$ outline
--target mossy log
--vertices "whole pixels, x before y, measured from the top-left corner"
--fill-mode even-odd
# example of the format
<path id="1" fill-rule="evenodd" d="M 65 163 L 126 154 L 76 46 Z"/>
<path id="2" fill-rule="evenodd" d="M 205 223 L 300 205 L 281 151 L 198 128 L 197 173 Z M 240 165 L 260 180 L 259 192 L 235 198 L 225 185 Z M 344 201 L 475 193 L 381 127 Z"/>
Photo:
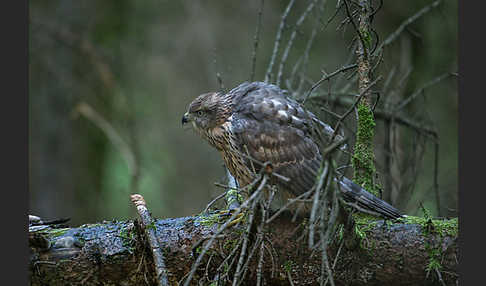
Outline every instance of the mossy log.
<path id="1" fill-rule="evenodd" d="M 336 285 L 456 285 L 458 273 L 457 219 L 441 221 L 410 218 L 404 221 L 392 223 L 388 221 L 357 221 L 354 228 L 358 241 L 344 237 L 344 242 L 337 240 L 329 246 L 328 252 Z M 106 222 L 72 228 L 33 227 L 29 229 L 30 262 L 29 271 L 31 285 L 155 285 L 151 252 L 147 247 L 137 221 Z M 293 223 L 289 217 L 282 216 L 272 222 L 266 235 L 271 246 L 264 254 L 262 277 L 265 285 L 290 285 L 289 278 L 296 285 L 319 285 L 321 263 L 319 250 L 312 251 L 307 248 L 307 241 L 303 236 L 306 224 L 302 221 Z M 154 225 L 159 242 L 165 257 L 170 285 L 177 285 L 189 272 L 200 251 L 200 247 L 193 247 L 197 242 L 214 234 L 220 224 L 201 216 L 170 219 L 159 219 Z M 221 262 L 236 244 L 243 228 L 233 227 L 225 232 L 211 247 L 193 279 L 193 286 L 200 279 L 204 285 L 210 285 Z M 257 276 L 258 254 L 250 262 L 245 280 L 247 285 L 254 285 Z"/>

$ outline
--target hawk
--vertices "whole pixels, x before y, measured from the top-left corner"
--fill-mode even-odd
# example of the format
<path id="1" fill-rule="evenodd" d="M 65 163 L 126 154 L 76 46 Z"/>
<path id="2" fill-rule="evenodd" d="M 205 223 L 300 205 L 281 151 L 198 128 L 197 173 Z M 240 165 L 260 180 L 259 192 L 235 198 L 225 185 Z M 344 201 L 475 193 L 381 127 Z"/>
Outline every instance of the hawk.
<path id="1" fill-rule="evenodd" d="M 194 99 L 189 105 L 187 112 L 182 116 L 182 124 L 191 123 L 195 131 L 221 153 L 224 162 L 229 171 L 237 181 L 240 187 L 244 187 L 253 181 L 261 166 L 252 162 L 251 158 L 260 162 L 271 162 L 274 172 L 291 179 L 287 181 L 272 176 L 271 184 L 276 185 L 279 191 L 284 193 L 285 197 L 296 197 L 310 190 L 314 185 L 321 165 L 322 157 L 312 128 L 315 124 L 321 128 L 324 135 L 331 137 L 334 131 L 331 127 L 319 120 L 316 116 L 289 97 L 288 91 L 281 89 L 275 85 L 262 82 L 244 82 L 227 93 L 221 92 L 212 92 L 203 94 Z M 401 216 L 400 212 L 394 207 L 365 190 L 345 177 L 338 180 L 344 199 L 356 204 L 360 207 L 379 214 L 384 217 L 394 219 Z"/>

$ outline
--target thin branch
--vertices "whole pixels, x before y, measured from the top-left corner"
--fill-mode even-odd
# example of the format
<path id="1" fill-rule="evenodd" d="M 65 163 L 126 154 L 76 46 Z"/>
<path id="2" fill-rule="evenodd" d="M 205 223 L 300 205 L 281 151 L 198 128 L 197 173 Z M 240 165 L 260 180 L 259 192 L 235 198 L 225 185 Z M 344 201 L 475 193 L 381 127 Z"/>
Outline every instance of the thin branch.
<path id="1" fill-rule="evenodd" d="M 372 82 L 368 85 L 366 89 L 363 90 L 355 101 L 353 105 L 341 116 L 335 126 L 333 135 L 331 139 L 331 141 L 334 140 L 334 136 L 335 137 L 342 122 L 356 107 L 360 101 L 361 99 L 367 92 L 369 90 L 380 80 L 381 80 L 382 76 L 380 75 Z"/>
<path id="2" fill-rule="evenodd" d="M 342 248 L 344 244 L 345 240 L 342 240 L 338 249 L 333 263 L 332 270 L 334 270 L 337 263 L 338 258 L 340 254 Z M 327 280 L 328 282 L 329 278 L 328 276 L 326 279 L 325 285 L 327 285 Z"/>
<path id="3" fill-rule="evenodd" d="M 277 86 L 280 85 L 281 78 L 283 73 L 283 68 L 288 57 L 289 52 L 293 44 L 295 38 L 297 34 L 298 30 L 307 17 L 307 16 L 313 9 L 317 1 L 318 0 L 313 0 L 308 6 L 296 23 L 287 45 L 282 56 L 279 67 L 276 84 Z"/>
<path id="4" fill-rule="evenodd" d="M 332 286 L 335 285 L 333 276 L 332 271 L 329 265 L 327 254 L 328 243 L 331 232 L 334 228 L 337 217 L 339 210 L 339 205 L 337 195 L 337 185 L 334 180 L 334 188 L 332 188 L 333 195 L 333 199 L 330 217 L 327 223 L 326 230 L 322 236 L 323 231 L 321 229 L 321 238 L 322 246 L 321 244 L 323 254 L 322 255 L 323 260 L 329 281 Z M 327 278 L 324 284 L 327 284 Z M 322 211 L 327 211 L 326 209 Z"/>
<path id="5" fill-rule="evenodd" d="M 260 247 L 259 259 L 257 269 L 257 286 L 259 286 L 261 285 L 262 277 L 262 270 L 264 259 L 264 254 L 265 246 L 264 241 L 262 241 Z"/>
<path id="6" fill-rule="evenodd" d="M 158 282 L 158 285 L 164 286 L 168 286 L 169 284 L 168 280 L 167 269 L 162 251 L 157 239 L 154 226 L 154 221 L 151 216 L 146 206 L 145 200 L 140 194 L 131 195 L 131 200 L 135 206 L 140 217 L 143 228 L 147 239 L 149 244 L 152 251 L 153 259 L 155 266 L 156 278 Z"/>
<path id="7" fill-rule="evenodd" d="M 246 154 L 244 154 L 235 150 L 231 151 L 233 152 L 239 156 L 241 156 L 253 162 L 262 167 L 264 167 L 268 165 L 270 163 L 264 163 Z M 286 182 L 290 182 L 290 178 L 286 177 L 275 172 L 272 172 L 271 175 L 276 177 Z"/>
<path id="8" fill-rule="evenodd" d="M 285 25 L 286 19 L 295 1 L 296 0 L 290 0 L 281 18 L 281 21 L 277 33 L 271 58 L 267 71 L 265 75 L 265 82 L 269 82 L 270 81 L 270 77 L 276 57 L 278 52 L 279 46 L 281 39 L 282 33 L 285 27 Z"/>
<path id="9" fill-rule="evenodd" d="M 347 0 L 343 0 L 343 1 L 347 15 L 359 38 L 362 46 L 362 52 L 365 58 L 367 58 L 367 53 L 366 44 L 364 40 L 360 30 L 354 21 L 352 16 L 349 10 L 349 6 L 348 5 Z"/>
<path id="10" fill-rule="evenodd" d="M 402 109 L 412 101 L 426 89 L 436 84 L 449 77 L 454 76 L 454 74 L 449 72 L 446 73 L 441 75 L 433 79 L 417 90 L 407 98 L 402 101 L 394 110 L 398 110 Z"/>
<path id="11" fill-rule="evenodd" d="M 221 226 L 219 228 L 209 240 L 205 246 L 201 251 L 201 252 L 196 260 L 192 265 L 192 267 L 184 283 L 184 286 L 188 286 L 191 280 L 203 258 L 206 253 L 209 249 L 209 247 L 213 244 L 215 239 L 220 235 L 243 210 L 247 208 L 249 204 L 253 202 L 259 195 L 264 185 L 262 183 L 266 183 L 266 175 L 265 175 L 259 187 L 247 200 L 243 202 L 240 208 L 233 212 L 230 218 Z M 254 180 L 248 187 L 253 187 L 261 178 L 261 176 Z M 193 249 L 198 247 L 202 242 L 202 240 L 193 246 Z"/>
<path id="12" fill-rule="evenodd" d="M 213 204 L 217 201 L 224 197 L 227 193 L 228 192 L 224 192 L 222 193 L 215 198 L 210 202 L 209 202 L 205 208 L 202 212 L 202 213 L 206 213 Z"/>
<path id="13" fill-rule="evenodd" d="M 254 44 L 252 56 L 252 65 L 250 77 L 250 82 L 253 82 L 255 73 L 256 65 L 257 47 L 258 49 L 259 38 L 261 26 L 262 15 L 264 3 L 264 0 L 261 0 L 260 8 L 258 12 L 258 21 L 255 33 L 254 40 Z"/>
<path id="14" fill-rule="evenodd" d="M 248 266 L 255 252 L 260 245 L 260 253 L 259 262 L 263 263 L 263 257 L 265 234 L 266 233 L 265 228 L 265 221 L 267 217 L 267 208 L 265 207 L 265 203 L 261 200 L 258 202 L 260 206 L 259 210 L 261 211 L 260 222 L 260 223 L 257 227 L 257 233 L 256 235 L 257 239 L 253 246 L 253 247 L 243 267 L 244 271 L 240 280 L 244 280 L 248 271 L 249 267 Z M 253 207 L 253 211 L 258 211 L 258 209 Z M 240 284 L 242 284 L 242 281 L 240 281 L 239 285 Z M 250 233 L 246 234 L 249 235 Z"/>
<path id="15" fill-rule="evenodd" d="M 408 119 L 398 114 L 394 113 L 390 111 L 379 109 L 374 110 L 374 115 L 376 119 L 385 120 L 393 120 L 397 123 L 403 126 L 407 127 L 420 133 L 428 136 L 433 139 L 437 139 L 438 134 L 434 129 L 428 126 L 424 126 L 410 119 Z M 311 99 L 314 100 L 322 99 L 323 100 L 328 100 L 340 106 L 347 107 L 355 103 L 355 102 L 347 98 L 339 97 L 324 98 L 324 95 L 320 96 L 312 96 Z M 340 118 L 340 115 L 334 113 L 332 114 L 338 118 Z M 327 110 L 324 111 L 328 112 Z"/>
<path id="16" fill-rule="evenodd" d="M 351 64 L 353 65 L 344 66 L 337 70 L 329 74 L 324 75 L 321 79 L 312 86 L 307 93 L 302 103 L 303 105 L 305 102 L 313 91 L 321 84 L 326 80 L 328 80 L 336 75 L 346 71 L 357 67 L 357 64 Z"/>
<path id="17" fill-rule="evenodd" d="M 322 4 L 318 7 L 319 11 L 319 16 L 316 18 L 315 23 L 312 29 L 311 35 L 306 45 L 306 48 L 302 57 L 303 57 L 300 73 L 300 79 L 296 92 L 296 94 L 300 94 L 304 83 L 305 78 L 304 74 L 305 75 L 307 68 L 309 56 L 310 51 L 317 33 L 318 28 L 322 20 L 322 19 L 324 12 L 324 6 L 327 1 L 328 0 L 322 0 Z M 294 73 L 292 73 L 291 80 L 293 83 Z"/>
<path id="18" fill-rule="evenodd" d="M 383 41 L 378 47 L 375 51 L 373 55 L 374 55 L 382 50 L 382 49 L 390 44 L 399 37 L 399 36 L 405 29 L 405 28 L 413 23 L 422 16 L 438 6 L 442 1 L 443 0 L 437 0 L 421 9 L 417 13 L 410 17 L 400 24 L 400 26 Z"/>
<path id="19" fill-rule="evenodd" d="M 329 181 L 328 178 L 329 173 L 328 170 L 328 162 L 327 159 L 324 163 L 324 167 L 322 172 L 319 177 L 315 193 L 314 192 L 313 204 L 309 220 L 309 248 L 315 247 L 314 246 L 314 233 L 316 217 L 316 214 L 319 207 L 320 197 L 321 192 L 324 182 L 326 182 L 325 190 L 323 192 L 322 197 L 326 196 L 327 188 L 328 190 L 327 185 Z"/>
<path id="20" fill-rule="evenodd" d="M 251 210 L 249 215 L 249 219 L 246 231 L 246 234 L 244 238 L 242 247 L 239 260 L 238 262 L 233 281 L 233 286 L 235 286 L 238 281 L 241 274 L 241 268 L 243 265 L 245 255 L 247 246 L 249 239 L 248 235 L 250 234 L 250 230 L 253 222 L 254 216 L 254 210 L 260 194 L 267 181 L 268 178 L 266 174 L 265 174 L 260 185 L 256 191 L 254 192 L 257 194 L 252 204 Z"/>
<path id="21" fill-rule="evenodd" d="M 288 200 L 288 202 L 275 213 L 266 221 L 267 224 L 270 223 L 281 214 L 284 210 L 288 209 L 289 206 L 297 202 L 306 197 L 312 193 L 314 189 L 312 189 L 300 195 L 295 198 Z"/>

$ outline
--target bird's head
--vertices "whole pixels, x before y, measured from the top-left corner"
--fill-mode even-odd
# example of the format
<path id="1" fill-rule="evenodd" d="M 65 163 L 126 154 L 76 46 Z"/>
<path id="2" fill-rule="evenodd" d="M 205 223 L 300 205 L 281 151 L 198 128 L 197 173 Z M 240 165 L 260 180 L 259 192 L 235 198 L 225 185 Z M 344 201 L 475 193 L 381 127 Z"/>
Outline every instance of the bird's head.
<path id="1" fill-rule="evenodd" d="M 194 129 L 199 132 L 207 131 L 224 123 L 229 116 L 231 108 L 223 93 L 217 92 L 211 92 L 199 96 L 191 102 L 186 113 L 182 116 L 182 124 L 191 123 Z"/>

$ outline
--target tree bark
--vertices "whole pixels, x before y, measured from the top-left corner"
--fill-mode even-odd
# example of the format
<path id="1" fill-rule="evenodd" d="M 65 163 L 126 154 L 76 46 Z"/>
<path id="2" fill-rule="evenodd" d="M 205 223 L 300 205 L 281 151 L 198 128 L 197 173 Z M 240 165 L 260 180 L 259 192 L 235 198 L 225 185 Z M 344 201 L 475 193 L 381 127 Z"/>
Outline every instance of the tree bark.
<path id="1" fill-rule="evenodd" d="M 458 260 L 457 233 L 457 219 L 442 221 L 421 219 L 418 223 L 381 221 L 358 223 L 353 228 L 358 235 L 344 235 L 331 244 L 328 250 L 330 264 L 334 266 L 333 275 L 336 285 L 456 285 Z M 148 247 L 137 221 L 106 222 L 72 228 L 53 228 L 45 226 L 29 227 L 30 260 L 29 273 L 31 285 L 155 285 L 154 269 L 151 251 Z M 248 266 L 248 273 L 245 278 L 245 285 L 254 285 L 257 279 L 258 265 L 260 261 L 263 285 L 291 285 L 289 278 L 294 285 L 319 285 L 321 263 L 319 250 L 308 250 L 305 236 L 305 221 L 298 220 L 294 223 L 288 215 L 282 215 L 269 225 L 266 240 L 262 265 L 259 255 L 254 255 Z M 201 216 L 171 219 L 156 220 L 155 227 L 157 237 L 165 258 L 170 285 L 178 285 L 186 277 L 202 246 L 194 247 L 198 241 L 215 233 L 219 225 Z M 210 248 L 190 285 L 196 285 L 199 279 L 203 285 L 209 285 L 216 274 L 216 269 L 235 245 L 244 227 L 234 227 L 227 230 Z"/>

